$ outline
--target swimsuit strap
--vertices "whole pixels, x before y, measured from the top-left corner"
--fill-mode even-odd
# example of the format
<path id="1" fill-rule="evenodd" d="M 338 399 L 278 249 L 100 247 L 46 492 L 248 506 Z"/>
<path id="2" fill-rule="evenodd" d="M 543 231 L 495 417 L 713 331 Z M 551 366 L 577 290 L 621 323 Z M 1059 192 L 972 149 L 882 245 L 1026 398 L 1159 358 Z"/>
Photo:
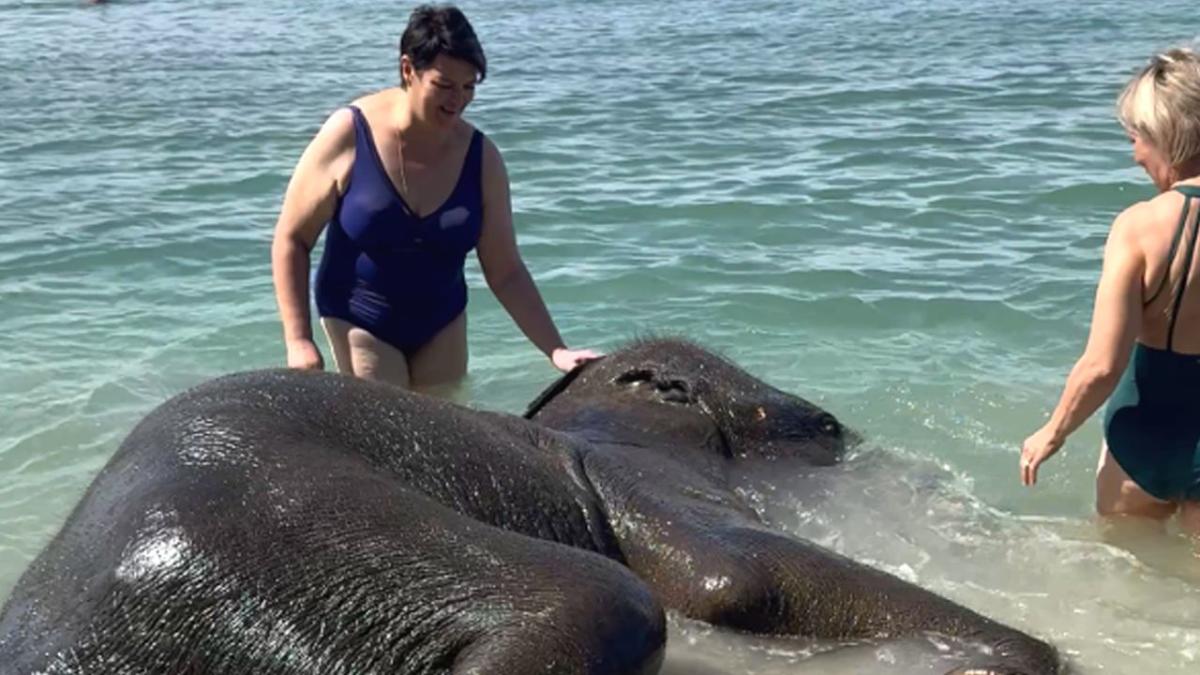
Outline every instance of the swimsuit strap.
<path id="1" fill-rule="evenodd" d="M 1191 239 L 1179 288 L 1175 296 L 1169 320 L 1167 346 L 1167 351 L 1172 351 L 1175 326 L 1178 315 L 1187 286 L 1187 282 L 1193 262 L 1198 235 L 1200 235 L 1200 217 L 1198 217 L 1193 225 Z M 1180 186 L 1177 190 L 1185 195 L 1183 210 L 1181 218 L 1180 229 L 1176 236 L 1177 241 L 1185 226 L 1193 199 L 1200 196 L 1200 191 L 1191 186 Z M 1167 276 L 1170 271 L 1168 265 Z"/>
<path id="2" fill-rule="evenodd" d="M 1171 266 L 1176 256 L 1181 239 L 1184 232 L 1189 211 L 1191 196 L 1200 196 L 1200 192 L 1192 194 L 1190 190 L 1186 191 L 1182 188 L 1191 186 L 1181 186 L 1176 189 L 1185 195 L 1184 206 L 1166 259 L 1167 266 L 1161 281 L 1154 293 L 1143 303 L 1143 307 L 1150 305 L 1162 292 L 1169 280 Z"/>
<path id="3" fill-rule="evenodd" d="M 353 105 L 346 106 L 352 113 L 354 123 L 356 139 L 356 147 L 361 148 L 365 146 L 373 148 L 373 140 L 370 134 L 370 128 L 361 109 Z"/>

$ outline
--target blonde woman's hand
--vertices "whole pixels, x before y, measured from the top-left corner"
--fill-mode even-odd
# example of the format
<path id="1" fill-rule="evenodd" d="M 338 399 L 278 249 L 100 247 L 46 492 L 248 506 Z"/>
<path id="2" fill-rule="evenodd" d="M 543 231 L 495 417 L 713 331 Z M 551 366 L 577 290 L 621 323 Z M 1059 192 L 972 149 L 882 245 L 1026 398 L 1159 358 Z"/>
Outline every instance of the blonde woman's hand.
<path id="1" fill-rule="evenodd" d="M 1038 468 L 1045 461 L 1055 454 L 1061 448 L 1063 441 L 1055 437 L 1054 433 L 1047 427 L 1043 427 L 1026 439 L 1023 444 L 1020 459 L 1020 474 L 1022 483 L 1027 486 L 1036 485 Z"/>

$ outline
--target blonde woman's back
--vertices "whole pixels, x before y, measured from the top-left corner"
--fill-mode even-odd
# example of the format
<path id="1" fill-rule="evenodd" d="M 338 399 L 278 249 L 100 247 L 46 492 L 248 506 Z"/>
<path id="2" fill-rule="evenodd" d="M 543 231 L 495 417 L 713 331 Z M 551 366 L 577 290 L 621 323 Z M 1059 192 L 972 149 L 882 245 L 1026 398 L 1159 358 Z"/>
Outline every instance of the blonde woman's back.
<path id="1" fill-rule="evenodd" d="M 1197 227 L 1200 216 L 1200 182 L 1181 184 L 1138 206 L 1130 215 L 1137 218 L 1137 235 L 1146 263 L 1143 279 L 1143 318 L 1137 341 L 1149 347 L 1200 356 L 1200 254 Z"/>

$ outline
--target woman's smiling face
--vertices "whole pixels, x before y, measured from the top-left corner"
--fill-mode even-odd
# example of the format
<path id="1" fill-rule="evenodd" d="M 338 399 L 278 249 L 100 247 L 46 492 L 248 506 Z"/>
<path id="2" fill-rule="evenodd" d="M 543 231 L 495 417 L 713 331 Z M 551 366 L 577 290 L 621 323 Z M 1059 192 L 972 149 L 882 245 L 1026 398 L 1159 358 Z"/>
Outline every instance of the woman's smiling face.
<path id="1" fill-rule="evenodd" d="M 409 91 L 414 116 L 421 121 L 439 127 L 449 127 L 459 118 L 473 99 L 479 74 L 475 68 L 466 61 L 439 54 L 428 68 L 417 71 L 406 56 L 402 64 L 402 73 Z"/>

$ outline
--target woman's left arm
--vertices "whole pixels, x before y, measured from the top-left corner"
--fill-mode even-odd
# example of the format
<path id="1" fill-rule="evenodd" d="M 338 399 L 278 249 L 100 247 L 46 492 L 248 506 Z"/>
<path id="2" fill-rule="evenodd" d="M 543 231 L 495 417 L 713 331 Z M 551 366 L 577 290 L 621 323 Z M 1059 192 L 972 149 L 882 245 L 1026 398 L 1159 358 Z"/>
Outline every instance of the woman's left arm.
<path id="1" fill-rule="evenodd" d="M 1105 248 L 1103 269 L 1097 289 L 1089 337 L 1083 354 L 1070 372 L 1061 397 L 1048 422 L 1025 441 L 1022 447 L 1020 469 L 1022 482 L 1026 485 L 1036 484 L 1038 466 L 1061 448 L 1066 438 L 1097 410 L 1112 393 L 1125 369 L 1142 321 L 1142 283 L 1145 261 L 1134 231 L 1139 205 L 1126 210 L 1114 221 Z"/>
<path id="2" fill-rule="evenodd" d="M 483 220 L 477 253 L 485 279 L 490 289 L 528 339 L 561 370 L 569 370 L 580 363 L 600 356 L 591 350 L 571 350 L 566 348 L 538 290 L 520 255 L 513 226 L 509 182 L 504 162 L 498 150 L 489 140 L 485 138 L 483 152 Z"/>

